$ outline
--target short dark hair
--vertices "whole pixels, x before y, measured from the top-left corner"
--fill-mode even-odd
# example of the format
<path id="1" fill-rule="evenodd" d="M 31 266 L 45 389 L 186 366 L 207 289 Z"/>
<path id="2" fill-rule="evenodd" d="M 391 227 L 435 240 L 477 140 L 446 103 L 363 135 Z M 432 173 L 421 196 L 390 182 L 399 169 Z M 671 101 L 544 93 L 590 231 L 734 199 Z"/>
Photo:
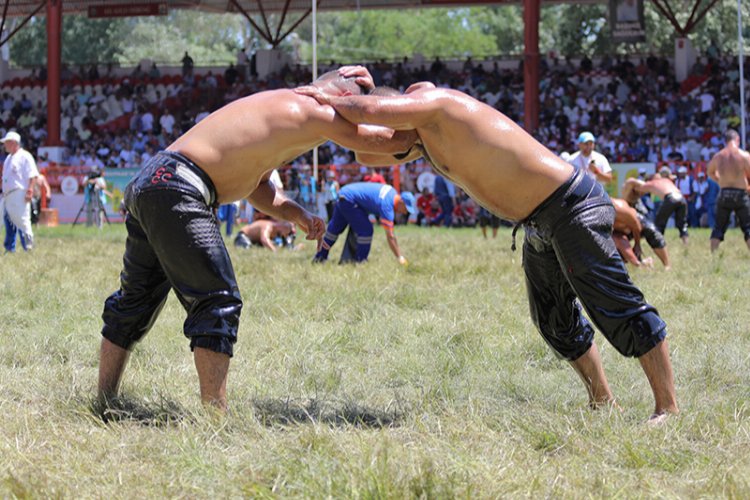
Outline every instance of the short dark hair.
<path id="1" fill-rule="evenodd" d="M 727 129 L 724 135 L 725 141 L 727 144 L 736 140 L 740 138 L 738 132 L 733 129 Z"/>
<path id="2" fill-rule="evenodd" d="M 337 70 L 333 70 L 320 75 L 312 84 L 330 84 L 343 91 L 347 91 L 354 95 L 362 95 L 367 93 L 367 89 L 356 83 L 356 77 L 344 77 L 339 74 Z"/>
<path id="3" fill-rule="evenodd" d="M 387 86 L 377 86 L 370 91 L 369 95 L 378 96 L 384 96 L 384 97 L 401 95 L 400 91 L 394 88 Z"/>

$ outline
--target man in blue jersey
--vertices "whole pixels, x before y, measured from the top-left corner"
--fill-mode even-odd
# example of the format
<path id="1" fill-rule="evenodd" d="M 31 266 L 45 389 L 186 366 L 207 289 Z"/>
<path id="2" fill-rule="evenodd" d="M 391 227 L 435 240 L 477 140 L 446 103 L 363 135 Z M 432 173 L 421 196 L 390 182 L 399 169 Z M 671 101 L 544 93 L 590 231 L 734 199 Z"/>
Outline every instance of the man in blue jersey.
<path id="1" fill-rule="evenodd" d="M 401 253 L 393 230 L 395 214 L 416 214 L 416 201 L 412 193 L 408 192 L 399 193 L 390 185 L 378 183 L 361 182 L 347 185 L 340 190 L 339 198 L 321 244 L 321 248 L 314 257 L 313 262 L 323 262 L 327 260 L 330 249 L 347 226 L 351 226 L 356 236 L 356 247 L 355 262 L 361 262 L 366 261 L 369 254 L 374 230 L 369 218 L 370 214 L 376 216 L 385 230 L 389 246 L 401 265 L 409 263 Z"/>

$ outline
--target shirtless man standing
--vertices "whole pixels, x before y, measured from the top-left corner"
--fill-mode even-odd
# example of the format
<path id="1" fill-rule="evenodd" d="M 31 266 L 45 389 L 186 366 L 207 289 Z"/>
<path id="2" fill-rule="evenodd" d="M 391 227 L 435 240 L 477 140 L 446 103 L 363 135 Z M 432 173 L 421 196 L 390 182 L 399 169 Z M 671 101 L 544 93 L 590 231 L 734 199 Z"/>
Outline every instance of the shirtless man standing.
<path id="1" fill-rule="evenodd" d="M 406 156 L 410 160 L 424 154 L 441 174 L 449 178 L 482 205 L 503 218 L 522 222 L 526 229 L 523 259 L 533 320 L 544 338 L 559 356 L 568 359 L 585 384 L 592 407 L 614 402 L 593 337 L 594 329 L 582 314 L 578 298 L 596 325 L 622 355 L 638 357 L 653 390 L 655 407 L 651 422 L 660 422 L 669 414 L 678 412 L 671 364 L 666 339 L 666 325 L 632 282 L 611 238 L 614 209 L 602 186 L 590 176 L 561 160 L 503 114 L 459 91 L 435 88 L 431 83 L 424 82 L 411 86 L 403 96 L 331 97 L 310 86 L 297 91 L 314 97 L 325 107 L 331 106 L 353 123 L 373 123 L 399 130 L 416 130 L 422 142 Z"/>
<path id="2" fill-rule="evenodd" d="M 331 140 L 349 149 L 373 153 L 394 154 L 408 150 L 416 137 L 416 132 L 398 132 L 380 127 L 357 126 L 343 119 L 332 108 L 319 106 L 315 101 L 290 89 L 259 92 L 233 102 L 211 114 L 150 160 L 127 187 L 125 194 L 127 238 L 120 288 L 105 301 L 98 384 L 99 400 L 105 402 L 115 396 L 132 346 L 148 332 L 172 288 L 187 312 L 183 333 L 189 338 L 199 379 L 201 400 L 222 410 L 226 409 L 226 386 L 229 363 L 236 337 L 242 303 L 231 262 L 211 207 L 246 198 L 258 209 L 272 216 L 294 222 L 313 240 L 321 238 L 325 230 L 324 222 L 278 192 L 270 180 L 272 170 L 316 146 Z M 312 84 L 322 92 L 336 95 L 359 94 L 374 87 L 371 77 L 363 67 L 346 67 L 342 73 L 332 72 L 322 76 Z"/>
<path id="3" fill-rule="evenodd" d="M 254 221 L 244 226 L 240 229 L 234 242 L 235 246 L 243 248 L 248 248 L 253 245 L 260 245 L 274 252 L 278 249 L 274 241 L 278 236 L 285 240 L 291 235 L 295 235 L 296 231 L 294 224 L 287 221 L 279 221 L 268 219 L 263 219 Z"/>
<path id="4" fill-rule="evenodd" d="M 708 166 L 708 175 L 719 184 L 721 188 L 716 207 L 716 224 L 711 233 L 710 246 L 712 253 L 718 248 L 723 239 L 729 223 L 730 213 L 734 211 L 745 238 L 746 244 L 750 250 L 750 197 L 748 193 L 748 181 L 750 177 L 750 154 L 740 149 L 740 136 L 735 130 L 728 129 L 725 134 L 725 140 L 726 146 L 711 159 Z"/>
<path id="5" fill-rule="evenodd" d="M 679 231 L 680 236 L 684 244 L 688 244 L 687 215 L 688 207 L 687 202 L 679 189 L 670 178 L 668 167 L 663 167 L 659 174 L 655 176 L 650 180 L 645 182 L 638 179 L 630 179 L 627 181 L 632 182 L 634 190 L 640 195 L 648 193 L 653 194 L 663 199 L 658 211 L 655 216 L 655 224 L 658 231 L 663 235 L 670 217 L 674 214 L 675 221 L 675 225 Z"/>

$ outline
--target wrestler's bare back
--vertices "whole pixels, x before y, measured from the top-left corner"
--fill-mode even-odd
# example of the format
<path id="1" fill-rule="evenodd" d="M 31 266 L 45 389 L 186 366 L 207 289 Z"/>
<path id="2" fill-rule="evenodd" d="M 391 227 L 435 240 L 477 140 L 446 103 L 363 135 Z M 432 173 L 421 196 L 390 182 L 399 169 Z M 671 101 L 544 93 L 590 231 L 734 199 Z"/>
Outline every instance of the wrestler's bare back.
<path id="1" fill-rule="evenodd" d="M 638 184 L 635 189 L 642 194 L 650 193 L 663 198 L 669 194 L 674 193 L 681 194 L 680 191 L 671 180 L 663 177 L 656 177 L 646 182 L 638 181 Z"/>
<path id="2" fill-rule="evenodd" d="M 708 172 L 711 177 L 718 182 L 721 188 L 734 188 L 748 190 L 748 178 L 750 178 L 750 154 L 736 147 L 728 146 L 717 153 L 711 160 L 708 168 Z"/>
<path id="3" fill-rule="evenodd" d="M 387 123 L 374 119 L 374 123 L 399 129 L 416 128 L 427 156 L 438 171 L 454 182 L 481 204 L 493 212 L 507 219 L 519 221 L 524 219 L 573 174 L 573 167 L 556 156 L 503 114 L 463 93 L 447 89 L 427 89 L 383 100 L 384 113 L 391 116 Z M 399 123 L 399 100 L 406 98 L 403 113 L 405 122 Z M 426 111 L 417 113 L 410 119 L 409 106 Z M 338 107 L 336 99 L 334 107 L 348 119 L 346 111 Z M 361 119 L 367 121 L 366 105 Z"/>
<path id="4" fill-rule="evenodd" d="M 235 101 L 216 111 L 201 121 L 170 145 L 167 150 L 181 153 L 197 164 L 212 180 L 216 188 L 220 203 L 235 201 L 246 197 L 255 190 L 264 176 L 272 170 L 287 164 L 295 158 L 327 140 L 320 132 L 320 128 L 310 124 L 310 111 L 313 107 L 309 98 L 295 94 L 292 90 L 284 89 L 259 93 Z"/>

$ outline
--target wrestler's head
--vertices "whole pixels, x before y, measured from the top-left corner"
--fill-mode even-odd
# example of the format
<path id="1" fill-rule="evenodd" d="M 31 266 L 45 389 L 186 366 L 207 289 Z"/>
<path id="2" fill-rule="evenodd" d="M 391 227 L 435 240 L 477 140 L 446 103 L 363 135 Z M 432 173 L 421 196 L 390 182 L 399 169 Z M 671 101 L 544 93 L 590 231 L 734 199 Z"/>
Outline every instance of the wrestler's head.
<path id="1" fill-rule="evenodd" d="M 396 96 L 401 95 L 400 91 L 394 88 L 387 86 L 379 86 L 374 88 L 370 91 L 369 95 L 385 97 Z"/>
<path id="2" fill-rule="evenodd" d="M 337 70 L 326 72 L 311 83 L 313 86 L 317 87 L 326 93 L 332 95 L 340 96 L 347 95 L 353 95 L 357 96 L 367 94 L 367 90 L 356 82 L 356 77 L 347 77 L 341 76 Z"/>
<path id="3" fill-rule="evenodd" d="M 739 146 L 740 142 L 740 136 L 737 131 L 731 129 L 727 129 L 724 135 L 725 140 L 725 144 L 729 145 L 730 144 L 734 143 L 734 145 Z"/>

